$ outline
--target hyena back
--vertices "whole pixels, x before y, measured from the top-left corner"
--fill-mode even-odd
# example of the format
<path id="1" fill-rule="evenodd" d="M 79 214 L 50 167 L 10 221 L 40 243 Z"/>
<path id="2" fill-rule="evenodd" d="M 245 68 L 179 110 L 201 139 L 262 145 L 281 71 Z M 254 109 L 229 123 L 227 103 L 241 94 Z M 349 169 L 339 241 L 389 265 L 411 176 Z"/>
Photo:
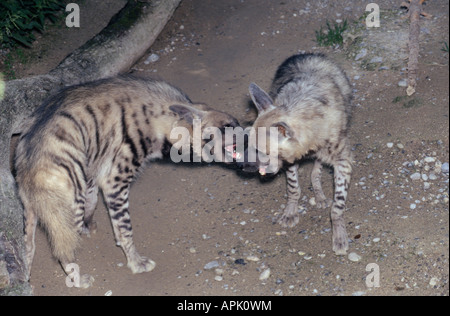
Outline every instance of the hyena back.
<path id="1" fill-rule="evenodd" d="M 301 194 L 298 178 L 298 161 L 304 157 L 312 157 L 316 159 L 311 176 L 312 184 L 316 198 L 317 206 L 321 208 L 331 207 L 331 215 L 333 231 L 333 249 L 337 255 L 345 254 L 348 249 L 348 240 L 343 215 L 352 168 L 351 150 L 347 136 L 351 109 L 351 88 L 347 77 L 339 67 L 320 54 L 300 54 L 290 58 L 281 65 L 277 72 L 271 88 L 270 95 L 265 92 L 255 84 L 250 85 L 250 93 L 259 113 L 258 117 L 253 126 L 257 132 L 259 127 L 278 127 L 278 155 L 269 159 L 279 159 L 277 170 L 267 170 L 268 165 L 260 162 L 246 162 L 242 164 L 244 171 L 255 171 L 259 170 L 261 174 L 279 172 L 279 166 L 287 164 L 287 181 L 288 203 L 283 215 L 280 220 L 280 224 L 287 227 L 292 227 L 299 223 L 298 205 Z M 327 199 L 323 192 L 320 179 L 323 164 L 331 165 L 334 169 L 334 178 L 335 188 L 333 200 Z M 258 143 L 259 154 L 264 154 L 267 150 L 262 150 Z"/>
<path id="2" fill-rule="evenodd" d="M 189 127 L 194 119 L 201 119 L 202 123 L 214 126 L 238 126 L 237 120 L 227 114 L 212 110 L 203 104 L 193 104 L 184 93 L 165 82 L 122 76 L 68 88 L 51 98 L 35 111 L 26 130 L 21 136 L 15 156 L 16 177 L 19 194 L 24 205 L 26 257 L 29 274 L 35 250 L 35 232 L 38 220 L 47 231 L 54 256 L 59 260 L 64 268 L 75 260 L 75 251 L 80 241 L 80 234 L 95 230 L 95 224 L 92 219 L 97 202 L 98 189 L 101 190 L 111 219 L 117 244 L 121 246 L 127 258 L 129 268 L 135 273 L 151 271 L 156 266 L 153 261 L 138 254 L 133 242 L 128 200 L 130 185 L 139 169 L 147 159 L 162 158 L 162 152 L 170 138 L 171 130 L 177 126 Z M 80 287 L 89 287 L 94 280 L 88 275 L 82 277 Z"/>

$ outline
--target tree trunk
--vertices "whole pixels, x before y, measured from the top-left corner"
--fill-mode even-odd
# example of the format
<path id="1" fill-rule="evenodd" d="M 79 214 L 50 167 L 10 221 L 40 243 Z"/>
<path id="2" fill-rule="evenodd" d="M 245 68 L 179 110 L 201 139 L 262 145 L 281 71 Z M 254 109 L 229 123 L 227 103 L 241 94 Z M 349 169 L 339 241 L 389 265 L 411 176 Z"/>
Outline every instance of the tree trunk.
<path id="1" fill-rule="evenodd" d="M 112 76 L 127 70 L 147 51 L 161 31 L 179 4 L 181 0 L 129 0 L 126 6 L 117 14 L 113 17 L 107 27 L 100 33 L 70 55 L 49 74 L 3 83 L 0 76 L 0 294 L 6 294 L 27 295 L 31 294 L 31 289 L 26 279 L 23 263 L 23 209 L 16 193 L 15 182 L 10 170 L 10 142 L 12 135 L 21 133 L 23 124 L 31 113 L 49 96 L 63 87 Z M 2 91 L 4 86 L 4 96 Z"/>
<path id="2" fill-rule="evenodd" d="M 419 53 L 420 20 L 421 10 L 421 0 L 412 0 L 409 7 L 410 21 L 409 47 L 410 52 L 408 66 L 408 86 L 407 91 L 408 97 L 415 93 L 415 90 L 417 82 L 418 65 Z"/>

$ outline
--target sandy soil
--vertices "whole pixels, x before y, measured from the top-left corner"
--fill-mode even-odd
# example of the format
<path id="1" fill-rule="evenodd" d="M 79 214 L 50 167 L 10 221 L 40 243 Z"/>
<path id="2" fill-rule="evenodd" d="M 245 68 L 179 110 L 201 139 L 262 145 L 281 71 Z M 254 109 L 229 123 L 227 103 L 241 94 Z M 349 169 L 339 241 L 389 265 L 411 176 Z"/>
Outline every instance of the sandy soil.
<path id="1" fill-rule="evenodd" d="M 276 223 L 285 200 L 285 177 L 283 173 L 269 180 L 238 174 L 233 168 L 216 165 L 176 165 L 166 161 L 155 162 L 145 171 L 132 188 L 130 201 L 135 243 L 140 252 L 157 262 L 156 270 L 145 274 L 132 276 L 120 247 L 116 247 L 105 207 L 100 202 L 95 216 L 99 233 L 84 241 L 77 258 L 82 272 L 92 274 L 96 280 L 93 288 L 82 290 L 66 287 L 62 270 L 51 256 L 44 232 L 37 235 L 37 253 L 33 267 L 31 282 L 37 295 L 158 295 L 449 295 L 449 234 L 448 173 L 439 172 L 439 162 L 449 162 L 449 80 L 448 53 L 441 51 L 441 41 L 448 41 L 448 1 L 431 1 L 425 9 L 436 17 L 427 29 L 429 39 L 422 47 L 418 92 L 413 98 L 402 100 L 405 91 L 396 84 L 406 75 L 400 70 L 367 71 L 341 50 L 317 48 L 314 32 L 328 20 L 344 19 L 357 20 L 364 12 L 364 7 L 345 0 L 340 1 L 202 0 L 184 0 L 151 50 L 131 71 L 139 75 L 162 78 L 182 88 L 193 100 L 204 102 L 235 115 L 244 125 L 256 117 L 247 92 L 249 83 L 254 81 L 267 89 L 277 67 L 286 58 L 299 51 L 323 51 L 343 66 L 354 86 L 355 96 L 351 135 L 355 164 L 346 217 L 348 233 L 351 239 L 350 250 L 361 257 L 359 262 L 352 262 L 346 257 L 336 257 L 331 250 L 331 227 L 328 211 L 318 210 L 308 202 L 313 196 L 309 179 L 312 163 L 304 162 L 300 176 L 303 192 L 301 223 L 293 229 L 284 229 Z M 380 288 L 371 288 L 366 286 L 366 265 L 376 263 L 380 270 Z M 332 193 L 332 170 L 323 177 L 324 190 L 329 197 Z M 378 1 L 382 9 L 396 9 L 400 1 Z M 161 58 L 155 63 L 143 63 L 152 52 Z M 205 270 L 205 265 L 217 260 L 220 269 Z M 271 273 L 268 279 L 260 281 L 261 273 L 270 268 Z M 412 180 L 411 175 L 418 172 L 423 179 Z"/>

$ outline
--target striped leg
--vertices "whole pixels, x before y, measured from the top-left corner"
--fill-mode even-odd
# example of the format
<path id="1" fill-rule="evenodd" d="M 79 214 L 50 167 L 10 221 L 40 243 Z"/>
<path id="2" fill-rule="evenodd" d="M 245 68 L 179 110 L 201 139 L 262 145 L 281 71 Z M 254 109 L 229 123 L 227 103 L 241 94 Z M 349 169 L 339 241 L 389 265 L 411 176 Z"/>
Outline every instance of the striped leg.
<path id="1" fill-rule="evenodd" d="M 332 238 L 333 250 L 337 255 L 345 255 L 349 249 L 347 232 L 346 232 L 344 216 L 343 215 L 347 198 L 347 193 L 349 186 L 352 168 L 351 163 L 348 159 L 341 159 L 334 165 L 335 179 L 335 190 L 334 199 L 331 211 L 332 226 L 333 234 Z"/>
<path id="2" fill-rule="evenodd" d="M 311 181 L 313 188 L 315 196 L 317 208 L 327 208 L 331 206 L 332 205 L 332 201 L 331 199 L 327 199 L 323 191 L 321 183 L 321 178 L 323 166 L 321 161 L 320 160 L 316 160 L 311 174 Z"/>
<path id="3" fill-rule="evenodd" d="M 91 233 L 96 233 L 97 227 L 97 225 L 95 221 L 93 221 L 93 217 L 95 209 L 97 204 L 98 196 L 98 187 L 93 185 L 90 185 L 87 191 L 85 208 L 84 221 L 83 234 L 87 235 L 89 238 Z"/>
<path id="4" fill-rule="evenodd" d="M 287 177 L 287 188 L 288 198 L 287 205 L 281 218 L 278 222 L 284 227 L 293 227 L 298 224 L 299 220 L 298 205 L 301 195 L 301 190 L 299 185 L 298 174 L 298 166 L 299 165 L 295 164 L 288 169 L 286 173 Z"/>
<path id="5" fill-rule="evenodd" d="M 111 187 L 102 188 L 103 193 L 111 220 L 115 235 L 117 244 L 121 246 L 127 258 L 128 266 L 134 274 L 139 273 L 148 272 L 154 269 L 156 264 L 150 259 L 140 256 L 135 247 L 133 240 L 133 235 L 129 211 L 129 204 L 128 200 L 130 183 L 110 181 L 116 185 L 111 184 Z M 117 187 L 117 184 L 121 184 L 122 186 Z"/>

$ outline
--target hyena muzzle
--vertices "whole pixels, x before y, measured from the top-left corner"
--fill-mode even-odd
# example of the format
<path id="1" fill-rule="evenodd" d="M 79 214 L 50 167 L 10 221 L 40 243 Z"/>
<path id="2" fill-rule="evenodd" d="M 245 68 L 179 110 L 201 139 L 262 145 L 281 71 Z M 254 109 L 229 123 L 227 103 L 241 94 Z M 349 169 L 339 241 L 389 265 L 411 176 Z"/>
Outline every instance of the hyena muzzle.
<path id="1" fill-rule="evenodd" d="M 150 159 L 162 158 L 163 152 L 174 142 L 170 138 L 172 128 L 183 126 L 190 130 L 194 120 L 200 120 L 202 130 L 212 126 L 220 128 L 238 126 L 237 120 L 228 114 L 214 110 L 203 104 L 193 104 L 185 93 L 165 82 L 148 79 L 140 79 L 129 76 L 121 76 L 68 88 L 44 102 L 33 114 L 19 142 L 15 158 L 15 168 L 19 194 L 24 206 L 26 261 L 29 275 L 35 250 L 35 232 L 38 221 L 42 224 L 48 235 L 53 254 L 64 268 L 75 260 L 75 250 L 79 244 L 81 233 L 88 234 L 96 228 L 93 217 L 100 188 L 109 213 L 117 244 L 121 246 L 127 258 L 129 268 L 135 273 L 148 272 L 155 268 L 155 262 L 138 254 L 132 239 L 133 233 L 130 218 L 128 201 L 130 186 L 141 166 Z M 81 278 L 80 287 L 89 287 L 93 281 L 92 277 L 86 275 Z M 223 143 L 224 147 L 231 145 Z"/>
<path id="2" fill-rule="evenodd" d="M 267 128 L 261 132 L 267 133 L 270 128 L 276 127 L 277 133 L 268 135 L 266 144 L 250 144 L 243 156 L 247 159 L 239 164 L 244 171 L 253 172 L 259 171 L 262 176 L 268 173 L 277 173 L 284 164 L 287 169 L 287 181 L 288 203 L 279 222 L 286 227 L 292 227 L 299 223 L 298 203 L 301 197 L 301 192 L 298 180 L 298 161 L 305 157 L 316 158 L 311 177 L 318 208 L 331 207 L 333 250 L 338 255 L 344 255 L 348 249 L 348 239 L 343 214 L 345 207 L 352 169 L 351 149 L 347 138 L 351 108 L 351 89 L 348 79 L 341 69 L 321 54 L 299 54 L 288 59 L 279 67 L 272 85 L 270 95 L 253 83 L 250 87 L 251 97 L 259 113 L 252 130 L 257 134 L 261 133 L 260 127 Z M 330 200 L 325 197 L 320 182 L 323 164 L 331 165 L 334 169 L 334 199 Z M 269 154 L 268 142 L 278 142 L 278 151 Z M 258 153 L 254 161 L 248 161 L 248 150 L 254 150 Z"/>

